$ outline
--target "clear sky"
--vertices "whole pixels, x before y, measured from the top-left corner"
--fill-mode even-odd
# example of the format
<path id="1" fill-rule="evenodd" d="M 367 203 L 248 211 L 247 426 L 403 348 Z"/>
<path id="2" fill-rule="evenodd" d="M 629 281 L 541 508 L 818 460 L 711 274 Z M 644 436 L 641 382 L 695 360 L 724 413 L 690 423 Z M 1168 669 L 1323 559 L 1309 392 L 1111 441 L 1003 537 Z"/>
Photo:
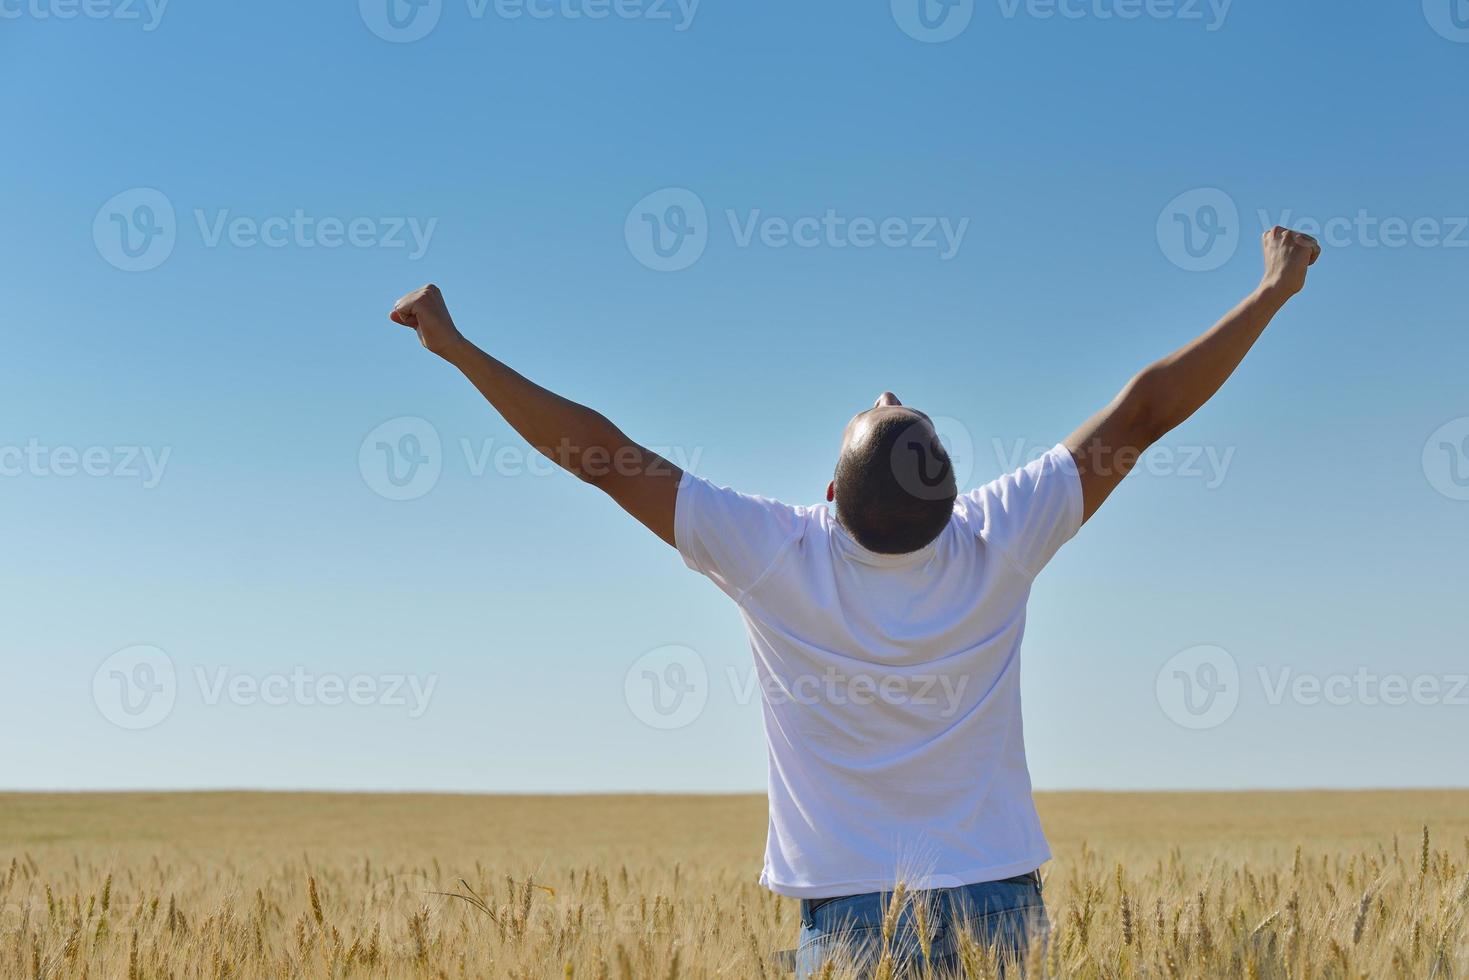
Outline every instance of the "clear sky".
<path id="1" fill-rule="evenodd" d="M 1463 97 L 1469 74 L 1469 13 L 1462 4 L 1123 0 L 735 4 L 726 0 L 469 0 L 206 3 L 183 0 L 0 0 L 0 75 L 7 87 L 0 256 L 6 298 L 0 371 L 0 787 L 292 787 L 517 791 L 762 789 L 766 764 L 738 612 L 664 545 L 571 477 L 545 474 L 467 384 L 384 317 L 396 296 L 431 279 L 443 288 L 463 330 L 491 352 L 719 482 L 801 503 L 821 499 L 844 422 L 885 387 L 942 419 L 972 487 L 1059 441 L 1145 364 L 1204 329 L 1255 284 L 1262 226 L 1312 221 L 1327 245 L 1307 292 L 1282 314 L 1226 390 L 1121 489 L 1037 581 L 1025 650 L 1026 740 L 1039 788 L 1469 785 L 1465 553 L 1469 553 L 1469 215 Z"/>

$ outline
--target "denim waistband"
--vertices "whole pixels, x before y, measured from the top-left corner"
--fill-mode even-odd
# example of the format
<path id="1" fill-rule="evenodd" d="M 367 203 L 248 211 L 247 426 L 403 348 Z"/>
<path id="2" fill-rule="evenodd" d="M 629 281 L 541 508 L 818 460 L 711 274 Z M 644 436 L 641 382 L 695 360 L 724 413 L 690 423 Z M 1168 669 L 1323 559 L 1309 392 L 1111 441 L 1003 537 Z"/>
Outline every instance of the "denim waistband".
<path id="1" fill-rule="evenodd" d="M 988 883 L 1009 884 L 1033 884 L 1038 890 L 1041 886 L 1041 877 L 1039 869 L 1026 873 Z M 830 903 L 860 896 L 852 895 L 846 895 L 803 900 L 804 911 L 808 914 L 813 914 L 822 907 Z"/>

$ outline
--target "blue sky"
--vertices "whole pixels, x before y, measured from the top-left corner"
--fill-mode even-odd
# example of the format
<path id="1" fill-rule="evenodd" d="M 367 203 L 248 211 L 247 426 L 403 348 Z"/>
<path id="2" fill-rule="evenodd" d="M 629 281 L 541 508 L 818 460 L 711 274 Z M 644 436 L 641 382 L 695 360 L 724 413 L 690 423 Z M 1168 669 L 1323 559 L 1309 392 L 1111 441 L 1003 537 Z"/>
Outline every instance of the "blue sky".
<path id="1" fill-rule="evenodd" d="M 570 477 L 537 474 L 507 426 L 384 314 L 398 295 L 428 280 L 441 284 L 466 334 L 531 377 L 605 412 L 638 439 L 677 451 L 700 475 L 752 492 L 814 503 L 825 489 L 843 423 L 885 387 L 944 420 L 975 485 L 1061 439 L 1143 365 L 1205 329 L 1256 282 L 1261 224 L 1314 222 L 1328 242 L 1308 292 L 1283 313 L 1227 389 L 1124 486 L 1038 580 L 1024 655 L 1031 772 L 1040 788 L 1465 785 L 1469 658 L 1463 625 L 1469 498 L 1469 218 L 1461 99 L 1469 61 L 1469 11 L 1439 0 L 1402 4 L 993 0 L 940 9 L 896 4 L 437 0 L 421 8 L 355 2 L 218 4 L 95 0 L 83 17 L 65 0 L 0 3 L 0 75 L 9 86 L 0 251 L 8 297 L 0 372 L 0 786 L 22 788 L 237 786 L 514 791 L 762 789 L 765 760 L 738 613 L 657 540 Z M 702 672 L 701 708 L 672 728 L 640 697 L 642 670 L 667 668 L 667 648 Z M 675 220 L 673 203 L 694 230 L 665 272 L 640 230 Z M 378 444 L 428 460 L 413 480 L 395 487 Z"/>

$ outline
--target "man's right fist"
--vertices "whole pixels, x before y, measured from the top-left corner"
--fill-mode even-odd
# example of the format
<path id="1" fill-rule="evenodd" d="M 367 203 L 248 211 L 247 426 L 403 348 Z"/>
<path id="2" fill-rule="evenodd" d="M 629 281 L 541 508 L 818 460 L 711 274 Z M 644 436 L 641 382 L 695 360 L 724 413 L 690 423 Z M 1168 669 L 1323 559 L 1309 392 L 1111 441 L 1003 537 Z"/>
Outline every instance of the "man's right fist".
<path id="1" fill-rule="evenodd" d="M 441 292 L 435 284 L 429 284 L 408 294 L 398 300 L 390 314 L 390 320 L 416 330 L 423 346 L 430 351 L 441 356 L 447 356 L 464 341 L 450 315 Z"/>
<path id="2" fill-rule="evenodd" d="M 1312 236 L 1276 225 L 1262 236 L 1265 267 L 1263 282 L 1267 288 L 1277 288 L 1283 290 L 1289 295 L 1294 295 L 1304 287 L 1308 269 L 1321 254 L 1320 245 Z"/>

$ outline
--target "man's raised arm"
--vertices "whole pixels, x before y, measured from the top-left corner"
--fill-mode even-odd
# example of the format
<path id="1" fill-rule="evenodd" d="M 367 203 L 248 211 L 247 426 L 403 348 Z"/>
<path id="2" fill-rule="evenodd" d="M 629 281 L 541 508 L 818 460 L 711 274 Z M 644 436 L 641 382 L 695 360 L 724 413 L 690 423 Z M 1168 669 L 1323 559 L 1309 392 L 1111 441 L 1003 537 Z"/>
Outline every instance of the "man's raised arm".
<path id="1" fill-rule="evenodd" d="M 1091 517 L 1151 445 L 1189 417 L 1218 391 L 1286 301 L 1303 288 L 1309 266 L 1320 256 L 1320 247 L 1312 237 L 1277 226 L 1262 236 L 1265 271 L 1259 286 L 1210 330 L 1186 346 L 1152 364 L 1136 375 L 1113 401 L 1073 433 L 1065 442 L 1077 465 L 1083 489 L 1084 520 Z"/>
<path id="2" fill-rule="evenodd" d="M 606 492 L 624 509 L 670 545 L 675 545 L 674 521 L 677 492 L 682 470 L 629 439 L 603 415 L 540 387 L 476 347 L 458 332 L 439 289 L 431 284 L 401 297 L 389 316 L 393 321 L 416 330 L 424 347 L 458 368 L 517 432 L 538 451 L 580 479 Z"/>

